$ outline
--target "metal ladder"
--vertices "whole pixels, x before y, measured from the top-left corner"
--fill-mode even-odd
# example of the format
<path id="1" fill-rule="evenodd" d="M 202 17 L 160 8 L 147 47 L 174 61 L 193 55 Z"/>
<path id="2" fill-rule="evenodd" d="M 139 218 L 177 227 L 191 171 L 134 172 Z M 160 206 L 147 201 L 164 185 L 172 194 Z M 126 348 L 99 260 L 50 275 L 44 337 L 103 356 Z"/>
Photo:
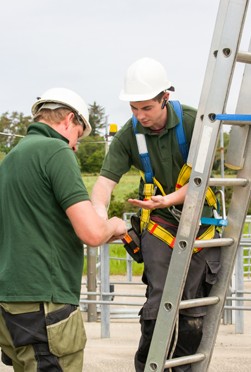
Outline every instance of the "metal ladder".
<path id="1" fill-rule="evenodd" d="M 249 129 L 251 124 L 251 115 L 243 115 L 250 112 L 251 92 L 251 43 L 248 52 L 244 53 L 239 51 L 239 47 L 249 0 L 221 0 L 218 12 L 207 66 L 191 145 L 188 160 L 188 164 L 192 166 L 192 171 L 171 261 L 165 284 L 151 344 L 144 372 L 161 372 L 165 369 L 185 364 L 192 364 L 192 372 L 203 372 L 208 370 L 221 318 L 225 300 L 245 219 L 250 202 L 251 184 L 251 133 Z M 218 282 L 214 285 L 209 297 L 185 301 L 181 301 L 182 294 L 193 250 L 197 246 L 208 248 L 221 245 L 221 268 Z M 202 305 L 208 307 L 204 320 L 202 341 L 196 354 L 167 360 L 172 337 L 179 309 L 193 307 Z M 208 240 L 197 242 L 195 240 L 204 203 L 207 186 L 231 186 L 233 190 L 231 202 L 227 214 L 228 226 L 224 227 L 222 237 L 218 239 Z M 222 124 L 232 124 L 226 164 L 238 171 L 235 178 L 210 178 L 220 130 Z M 235 66 L 237 62 L 246 63 L 235 115 L 224 115 Z M 175 283 L 174 287 L 168 283 Z"/>

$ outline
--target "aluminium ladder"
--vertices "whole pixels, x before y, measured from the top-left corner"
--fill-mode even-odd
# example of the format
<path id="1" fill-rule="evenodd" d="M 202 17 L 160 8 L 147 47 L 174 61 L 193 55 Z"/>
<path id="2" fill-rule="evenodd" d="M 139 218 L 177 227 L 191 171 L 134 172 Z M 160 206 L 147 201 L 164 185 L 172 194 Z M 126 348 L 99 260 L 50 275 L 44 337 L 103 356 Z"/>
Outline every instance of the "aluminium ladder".
<path id="1" fill-rule="evenodd" d="M 251 92 L 251 43 L 248 52 L 244 53 L 239 51 L 239 46 L 249 0 L 221 0 L 218 12 L 206 71 L 188 159 L 188 164 L 192 165 L 192 171 L 181 217 L 171 261 L 166 280 L 152 340 L 144 372 L 162 372 L 166 369 L 185 364 L 192 364 L 192 372 L 206 372 L 209 366 L 221 318 L 225 300 L 245 219 L 250 202 L 251 184 L 251 130 L 249 130 L 251 123 L 251 115 L 246 114 L 250 112 Z M 183 290 L 193 250 L 196 245 L 208 249 L 215 246 L 221 246 L 221 268 L 218 281 L 213 287 L 210 293 L 210 297 L 184 301 L 181 300 Z M 196 354 L 167 360 L 172 337 L 179 309 L 198 306 L 208 306 L 203 326 L 203 337 Z M 228 225 L 224 227 L 222 237 L 218 239 L 199 241 L 195 241 L 204 202 L 207 186 L 231 186 L 233 190 L 231 202 L 227 214 Z M 237 170 L 237 177 L 210 179 L 221 124 L 232 124 L 226 165 Z M 235 115 L 224 115 L 235 66 L 237 62 L 245 62 L 245 68 L 239 94 Z"/>

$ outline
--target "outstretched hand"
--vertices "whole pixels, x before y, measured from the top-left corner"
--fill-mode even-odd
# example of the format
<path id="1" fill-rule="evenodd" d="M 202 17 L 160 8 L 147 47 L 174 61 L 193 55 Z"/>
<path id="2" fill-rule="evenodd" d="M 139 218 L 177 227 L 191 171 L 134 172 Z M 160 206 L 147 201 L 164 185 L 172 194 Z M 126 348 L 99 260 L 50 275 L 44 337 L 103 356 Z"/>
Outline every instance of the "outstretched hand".
<path id="1" fill-rule="evenodd" d="M 128 202 L 135 206 L 139 207 L 140 208 L 153 210 L 154 209 L 161 208 L 165 208 L 169 206 L 168 204 L 168 200 L 167 196 L 157 195 L 156 196 L 152 196 L 151 199 L 147 200 L 132 199 L 128 199 Z"/>

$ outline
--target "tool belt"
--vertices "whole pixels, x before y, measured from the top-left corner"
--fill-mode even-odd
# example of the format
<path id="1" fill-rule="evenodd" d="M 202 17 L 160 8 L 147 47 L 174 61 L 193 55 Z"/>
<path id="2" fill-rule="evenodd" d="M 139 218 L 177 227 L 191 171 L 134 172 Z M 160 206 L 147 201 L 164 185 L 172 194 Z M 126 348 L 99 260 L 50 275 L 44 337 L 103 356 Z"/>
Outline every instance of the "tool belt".
<path id="1" fill-rule="evenodd" d="M 167 244 L 168 244 L 170 248 L 173 248 L 175 243 L 175 236 L 174 236 L 167 230 L 158 224 L 151 220 L 150 221 L 146 229 L 150 232 L 149 233 L 155 236 L 159 239 L 163 241 Z M 200 235 L 200 236 L 195 239 L 198 240 L 213 239 L 213 238 L 215 234 L 215 226 L 211 225 Z M 193 249 L 193 253 L 196 253 L 202 250 L 204 248 L 201 248 L 197 247 Z"/>

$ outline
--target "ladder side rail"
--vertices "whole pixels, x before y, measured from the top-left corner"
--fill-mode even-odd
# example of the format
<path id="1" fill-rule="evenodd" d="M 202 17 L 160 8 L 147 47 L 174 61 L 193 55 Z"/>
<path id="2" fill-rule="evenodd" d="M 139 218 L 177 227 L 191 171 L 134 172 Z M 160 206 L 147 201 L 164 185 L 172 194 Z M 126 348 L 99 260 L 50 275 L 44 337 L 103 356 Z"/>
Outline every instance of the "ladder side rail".
<path id="1" fill-rule="evenodd" d="M 171 337 L 173 332 L 180 302 L 191 258 L 194 243 L 204 202 L 209 176 L 211 172 L 220 126 L 220 122 L 211 119 L 211 114 L 219 113 L 224 110 L 231 80 L 235 63 L 236 56 L 243 24 L 242 20 L 244 16 L 247 2 L 243 1 L 238 4 L 230 0 L 228 10 L 229 14 L 224 25 L 223 34 L 220 45 L 220 51 L 216 55 L 216 62 L 210 89 L 210 93 L 205 110 L 205 115 L 199 119 L 203 121 L 203 128 L 201 138 L 197 147 L 195 166 L 192 170 L 187 195 L 184 203 L 183 210 L 171 261 L 166 280 L 165 285 L 153 336 L 145 368 L 145 372 L 162 371 L 171 341 Z M 180 291 L 173 290 L 168 283 L 175 281 Z M 231 53 L 227 54 L 225 52 L 226 44 Z M 228 41 L 229 30 L 232 40 Z M 221 82 L 219 88 L 217 82 Z M 164 337 L 158 337 L 164 333 Z M 211 148 L 211 153 L 207 150 Z"/>
<path id="2" fill-rule="evenodd" d="M 235 262 L 235 260 L 241 237 L 241 233 L 244 225 L 246 216 L 251 198 L 251 131 L 249 131 L 247 150 L 247 155 L 245 161 L 245 167 L 238 172 L 238 176 L 249 178 L 249 183 L 245 188 L 238 186 L 234 187 L 231 203 L 228 214 L 229 225 L 225 228 L 223 234 L 223 238 L 229 238 L 230 236 L 234 238 L 234 243 L 229 247 L 222 247 L 222 265 L 218 282 L 213 287 L 210 296 L 214 296 L 217 295 L 220 299 L 219 303 L 213 307 L 209 308 L 204 322 L 205 326 L 203 333 L 203 337 L 197 353 L 207 353 L 207 358 L 200 363 L 194 365 L 192 371 L 197 372 L 207 371 L 212 355 L 213 349 L 217 335 L 217 333 L 220 323 L 222 310 L 223 310 L 225 298 L 227 294 L 228 284 L 230 281 Z"/>
<path id="3" fill-rule="evenodd" d="M 201 136 L 202 125 L 202 121 L 200 119 L 205 109 L 206 99 L 208 95 L 210 88 L 211 83 L 213 76 L 216 59 L 214 53 L 216 51 L 219 49 L 220 39 L 225 22 L 225 18 L 227 13 L 228 1 L 221 1 L 218 10 L 215 24 L 209 53 L 208 60 L 205 72 L 205 75 L 202 87 L 202 91 L 199 102 L 196 120 L 192 138 L 189 152 L 187 162 L 190 166 L 193 164 L 193 160 L 195 156 L 196 146 L 197 139 Z"/>
<path id="4" fill-rule="evenodd" d="M 221 276 L 224 278 L 219 281 L 224 287 L 224 283 L 230 283 L 232 272 L 234 267 L 235 259 L 237 253 L 242 230 L 244 225 L 250 199 L 250 185 L 251 163 L 250 159 L 251 155 L 251 133 L 249 125 L 243 125 L 240 127 L 233 127 L 230 134 L 230 141 L 228 149 L 228 158 L 226 161 L 232 161 L 228 159 L 236 158 L 240 154 L 236 152 L 241 148 L 241 161 L 238 165 L 243 169 L 238 172 L 237 177 L 247 179 L 248 183 L 244 190 L 239 186 L 233 187 L 233 194 L 229 212 L 228 215 L 229 225 L 224 229 L 223 237 L 226 238 L 229 236 L 235 236 L 235 243 L 231 248 L 233 251 L 231 256 L 230 251 L 222 248 L 222 262 L 229 264 L 224 266 L 221 271 Z M 222 313 L 215 314 L 215 310 L 209 309 L 205 324 L 207 324 L 201 344 L 199 350 L 212 350 L 215 341 L 220 322 L 220 314 Z M 242 82 L 241 84 L 239 98 L 237 103 L 236 112 L 241 113 L 247 113 L 250 109 L 251 91 L 250 93 L 251 77 L 251 66 L 246 64 L 244 71 Z M 207 368 L 210 362 L 212 355 L 212 351 L 209 357 L 199 364 L 194 366 L 193 371 L 198 372 L 202 370 L 202 368 Z M 225 284 L 225 288 L 214 286 L 211 294 L 222 292 L 226 297 L 227 293 L 227 288 Z M 238 208 L 242 200 L 243 207 L 246 203 L 246 208 Z M 249 50 L 251 50 L 251 42 L 250 40 Z M 213 327 L 208 327 L 209 323 L 213 325 Z M 207 336 L 207 340 L 203 341 L 205 336 Z M 224 306 L 224 302 L 220 305 Z M 236 211 L 239 211 L 237 216 Z"/>

